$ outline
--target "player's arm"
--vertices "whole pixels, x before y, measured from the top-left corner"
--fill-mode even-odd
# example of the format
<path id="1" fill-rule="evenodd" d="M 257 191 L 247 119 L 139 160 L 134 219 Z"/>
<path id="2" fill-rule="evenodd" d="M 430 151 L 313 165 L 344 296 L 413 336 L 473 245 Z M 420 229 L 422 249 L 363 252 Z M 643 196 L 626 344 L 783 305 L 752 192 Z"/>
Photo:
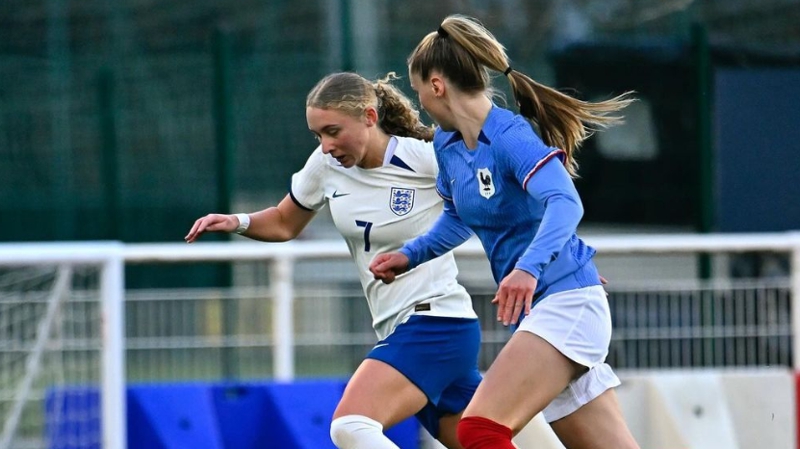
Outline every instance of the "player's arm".
<path id="1" fill-rule="evenodd" d="M 553 157 L 534 173 L 526 185 L 527 192 L 545 206 L 543 217 L 536 234 L 529 246 L 517 262 L 514 270 L 502 279 L 492 303 L 497 305 L 497 319 L 505 325 L 516 324 L 521 314 L 529 315 L 532 305 L 532 298 L 537 286 L 538 280 L 545 266 L 555 259 L 574 233 L 583 214 L 583 208 L 570 176 L 559 159 Z"/>
<path id="2" fill-rule="evenodd" d="M 583 207 L 573 182 L 563 164 L 557 159 L 553 158 L 542 166 L 531 178 L 526 187 L 528 192 L 538 201 L 545 205 L 545 211 L 538 230 L 532 242 L 516 264 L 516 268 L 527 272 L 536 278 L 540 276 L 545 266 L 555 259 L 575 232 L 583 214 Z"/>
<path id="3" fill-rule="evenodd" d="M 408 257 L 409 262 L 408 266 L 409 270 L 423 263 L 433 259 L 452 250 L 466 241 L 472 236 L 472 231 L 461 219 L 457 213 L 454 204 L 448 200 L 444 200 L 444 211 L 427 233 L 406 243 L 399 251 Z"/>
<path id="4" fill-rule="evenodd" d="M 268 208 L 258 212 L 248 214 L 250 221 L 248 228 L 241 234 L 251 239 L 268 242 L 284 242 L 296 238 L 314 217 L 317 212 L 307 210 L 298 206 L 288 194 L 277 206 Z M 186 242 L 192 243 L 201 235 L 206 232 L 234 232 L 240 225 L 239 218 L 234 214 L 209 214 L 196 221 L 185 238 Z"/>
<path id="5" fill-rule="evenodd" d="M 387 284 L 392 283 L 398 275 L 404 273 L 420 264 L 446 253 L 463 243 L 472 236 L 472 231 L 463 222 L 457 214 L 451 201 L 445 200 L 444 205 L 444 211 L 427 233 L 405 244 L 399 251 L 380 254 L 373 259 L 369 268 L 375 278 Z"/>
<path id="6" fill-rule="evenodd" d="M 250 214 L 251 220 L 250 228 L 242 234 L 251 239 L 270 242 L 283 242 L 296 238 L 315 216 L 316 212 L 302 208 L 293 201 L 290 195 L 287 195 L 278 205 L 255 213 Z"/>

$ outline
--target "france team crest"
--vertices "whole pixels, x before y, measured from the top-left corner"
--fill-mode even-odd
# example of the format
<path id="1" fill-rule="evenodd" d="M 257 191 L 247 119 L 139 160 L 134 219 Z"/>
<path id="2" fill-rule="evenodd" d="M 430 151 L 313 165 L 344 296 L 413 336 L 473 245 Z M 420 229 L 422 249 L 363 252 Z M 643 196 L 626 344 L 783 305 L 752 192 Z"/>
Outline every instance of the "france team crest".
<path id="1" fill-rule="evenodd" d="M 494 185 L 491 171 L 487 168 L 482 168 L 477 170 L 477 177 L 479 181 L 479 191 L 481 195 L 487 199 L 494 195 L 495 191 L 495 187 Z"/>
<path id="2" fill-rule="evenodd" d="M 392 212 L 399 216 L 403 216 L 407 214 L 412 210 L 414 201 L 415 193 L 414 189 L 401 188 L 391 187 L 390 208 Z"/>

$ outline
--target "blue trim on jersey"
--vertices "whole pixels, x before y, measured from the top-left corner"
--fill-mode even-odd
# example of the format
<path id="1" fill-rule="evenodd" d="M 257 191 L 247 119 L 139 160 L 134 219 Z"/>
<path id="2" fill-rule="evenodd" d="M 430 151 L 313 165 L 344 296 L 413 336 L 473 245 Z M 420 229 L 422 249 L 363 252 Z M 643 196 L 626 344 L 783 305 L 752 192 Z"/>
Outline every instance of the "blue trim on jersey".
<path id="1" fill-rule="evenodd" d="M 406 322 L 398 326 L 391 335 L 377 343 L 366 357 L 384 362 L 396 369 L 421 390 L 428 397 L 429 403 L 416 414 L 417 419 L 434 437 L 438 436 L 440 418 L 446 415 L 459 413 L 464 410 L 471 399 L 481 379 L 477 364 L 481 335 L 480 322 L 476 319 L 472 319 L 417 315 L 412 315 Z"/>
<path id="2" fill-rule="evenodd" d="M 314 212 L 314 210 L 300 203 L 300 201 L 296 198 L 291 190 L 289 192 L 290 197 L 295 204 L 302 209 L 306 210 L 307 211 Z"/>
<path id="3" fill-rule="evenodd" d="M 528 272 L 538 279 L 536 295 L 555 293 L 554 287 L 565 290 L 600 284 L 592 260 L 595 251 L 576 236 L 576 229 L 583 212 L 581 202 L 573 183 L 563 165 L 566 156 L 562 150 L 546 146 L 525 118 L 494 105 L 486 118 L 475 149 L 467 148 L 460 133 L 436 130 L 434 142 L 439 170 L 437 189 L 441 196 L 450 202 L 452 209 L 438 220 L 428 233 L 404 245 L 403 250 L 412 265 L 422 263 L 463 242 L 464 228 L 468 228 L 480 239 L 489 259 L 495 281 L 499 282 L 515 268 Z"/>
<path id="4" fill-rule="evenodd" d="M 395 155 L 393 155 L 390 160 L 390 164 L 393 165 L 415 172 L 411 167 L 407 165 L 404 161 Z"/>

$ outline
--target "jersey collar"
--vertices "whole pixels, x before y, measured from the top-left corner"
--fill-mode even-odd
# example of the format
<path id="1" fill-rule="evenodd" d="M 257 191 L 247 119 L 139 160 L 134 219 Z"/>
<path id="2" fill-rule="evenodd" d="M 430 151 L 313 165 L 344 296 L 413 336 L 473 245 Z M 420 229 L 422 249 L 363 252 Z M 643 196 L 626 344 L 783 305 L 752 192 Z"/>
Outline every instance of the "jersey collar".
<path id="1" fill-rule="evenodd" d="M 508 110 L 497 106 L 496 104 L 492 103 L 492 107 L 489 112 L 485 120 L 478 137 L 479 142 L 487 145 L 491 145 L 492 141 L 496 136 L 500 129 L 500 125 L 504 122 L 512 118 L 514 114 Z M 458 141 L 463 141 L 463 138 L 460 132 L 456 131 L 451 134 L 444 144 L 445 147 Z"/>

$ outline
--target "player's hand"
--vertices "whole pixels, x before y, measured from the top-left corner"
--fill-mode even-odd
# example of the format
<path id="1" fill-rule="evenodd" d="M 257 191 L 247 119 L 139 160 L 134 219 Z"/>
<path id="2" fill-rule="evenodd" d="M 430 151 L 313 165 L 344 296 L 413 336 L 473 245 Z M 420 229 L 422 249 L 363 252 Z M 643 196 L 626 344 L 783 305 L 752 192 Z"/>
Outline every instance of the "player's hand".
<path id="1" fill-rule="evenodd" d="M 601 285 L 604 285 L 608 284 L 608 280 L 602 276 L 599 276 L 599 279 L 601 283 Z M 606 290 L 605 292 L 606 298 L 607 296 L 608 298 L 609 294 Z"/>
<path id="2" fill-rule="evenodd" d="M 511 273 L 502 280 L 499 285 L 498 290 L 492 302 L 498 306 L 497 315 L 497 320 L 502 322 L 504 326 L 513 325 L 517 323 L 520 315 L 524 312 L 525 316 L 529 315 L 531 310 L 533 297 L 537 284 L 537 279 L 525 271 L 514 269 Z"/>
<path id="3" fill-rule="evenodd" d="M 376 280 L 380 280 L 386 284 L 392 283 L 398 275 L 405 273 L 408 269 L 409 260 L 407 256 L 400 252 L 392 252 L 377 255 L 370 264 L 369 268 Z"/>
<path id="4" fill-rule="evenodd" d="M 219 214 L 209 214 L 195 221 L 195 222 L 189 232 L 184 238 L 187 243 L 192 243 L 204 233 L 207 232 L 234 232 L 239 225 L 239 220 L 235 215 Z"/>

